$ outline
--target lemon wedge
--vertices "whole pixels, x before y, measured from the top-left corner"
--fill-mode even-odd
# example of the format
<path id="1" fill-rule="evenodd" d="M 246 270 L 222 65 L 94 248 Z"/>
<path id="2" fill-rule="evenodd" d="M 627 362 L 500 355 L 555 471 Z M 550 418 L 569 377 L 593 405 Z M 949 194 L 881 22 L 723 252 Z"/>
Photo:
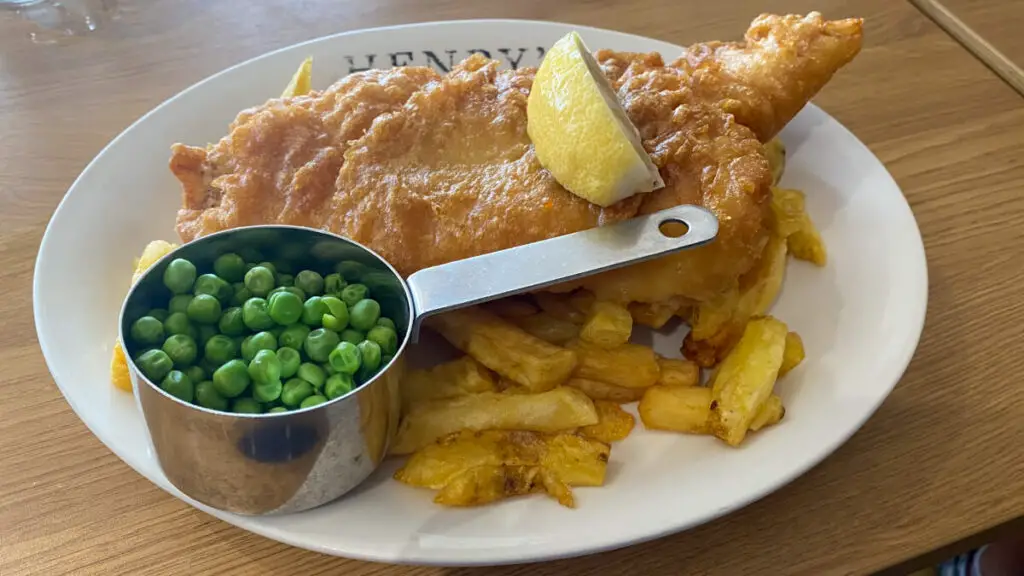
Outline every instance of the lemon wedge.
<path id="1" fill-rule="evenodd" d="M 537 71 L 528 101 L 528 116 L 527 129 L 540 162 L 564 188 L 580 197 L 600 206 L 608 206 L 635 194 L 649 192 L 665 186 L 657 169 L 643 147 L 638 132 L 628 118 L 603 72 L 577 33 L 572 31 L 552 46 Z"/>

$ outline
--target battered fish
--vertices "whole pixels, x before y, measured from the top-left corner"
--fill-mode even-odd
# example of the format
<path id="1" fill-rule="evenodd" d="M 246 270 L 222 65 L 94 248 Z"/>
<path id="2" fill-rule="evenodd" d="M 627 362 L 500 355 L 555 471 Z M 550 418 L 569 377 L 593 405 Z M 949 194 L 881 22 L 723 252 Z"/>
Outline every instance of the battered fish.
<path id="1" fill-rule="evenodd" d="M 753 264 L 766 241 L 770 171 L 761 144 L 781 128 L 861 47 L 861 20 L 829 22 L 814 12 L 806 17 L 764 15 L 755 20 L 744 44 L 709 43 L 690 47 L 678 61 L 666 66 L 659 55 L 598 52 L 598 58 L 666 183 L 664 189 L 602 209 L 567 192 L 539 165 L 526 132 L 526 103 L 535 70 L 497 71 L 497 63 L 475 54 L 443 77 L 426 68 L 376 70 L 350 75 L 322 93 L 275 101 L 239 114 L 228 136 L 207 150 L 176 144 L 170 166 L 183 185 L 184 206 L 178 217 L 178 232 L 184 241 L 225 228 L 260 223 L 284 223 L 326 228 L 372 247 L 406 275 L 425 267 L 609 223 L 683 203 L 704 204 L 720 218 L 720 236 L 707 247 L 587 279 L 584 283 L 601 297 L 623 301 L 660 302 L 677 295 L 702 301 L 731 286 Z"/>

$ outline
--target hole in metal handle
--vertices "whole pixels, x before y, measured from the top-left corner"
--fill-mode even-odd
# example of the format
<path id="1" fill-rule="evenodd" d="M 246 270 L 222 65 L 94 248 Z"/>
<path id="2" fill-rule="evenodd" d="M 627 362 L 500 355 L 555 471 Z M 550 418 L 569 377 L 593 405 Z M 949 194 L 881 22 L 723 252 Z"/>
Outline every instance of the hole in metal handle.
<path id="1" fill-rule="evenodd" d="M 689 226 L 681 220 L 673 218 L 669 218 L 659 223 L 658 227 L 661 234 L 667 237 L 674 238 L 679 238 L 685 235 L 689 232 Z"/>

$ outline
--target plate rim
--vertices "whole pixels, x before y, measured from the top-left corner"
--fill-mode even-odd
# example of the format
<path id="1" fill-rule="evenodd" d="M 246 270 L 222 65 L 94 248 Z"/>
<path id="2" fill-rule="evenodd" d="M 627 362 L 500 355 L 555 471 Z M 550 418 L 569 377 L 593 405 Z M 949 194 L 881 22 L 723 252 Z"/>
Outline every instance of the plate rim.
<path id="1" fill-rule="evenodd" d="M 186 496 L 170 484 L 149 478 L 117 445 L 100 434 L 55 376 L 52 366 L 59 357 L 47 345 L 40 328 L 42 312 L 39 271 L 48 243 L 52 243 L 53 224 L 65 208 L 68 198 L 100 160 L 128 133 L 167 106 L 202 86 L 236 70 L 277 54 L 308 45 L 366 33 L 397 32 L 408 29 L 458 25 L 510 25 L 555 28 L 566 27 L 644 41 L 668 44 L 680 50 L 685 48 L 667 40 L 615 30 L 566 22 L 508 18 L 455 19 L 406 23 L 354 29 L 326 35 L 279 47 L 233 64 L 197 81 L 164 100 L 117 133 L 86 165 L 67 189 L 48 221 L 33 264 L 33 316 L 38 342 L 52 379 L 76 415 L 96 438 L 137 473 L 171 495 L 198 509 L 239 528 L 288 545 L 329 555 L 364 561 L 441 566 L 487 566 L 546 561 L 590 555 L 635 545 L 692 529 L 746 507 L 786 486 L 823 462 L 857 433 L 887 399 L 901 380 L 916 353 L 926 323 L 929 288 L 928 262 L 920 227 L 901 187 L 875 153 L 844 125 L 812 102 L 804 106 L 830 119 L 873 158 L 899 192 L 913 227 L 913 246 L 905 247 L 916 253 L 922 292 L 915 308 L 908 316 L 908 325 L 916 329 L 899 358 L 887 367 L 892 376 L 884 394 L 880 394 L 856 425 L 838 437 L 836 441 L 820 448 L 817 455 L 801 466 L 795 466 L 776 483 L 768 483 L 708 515 L 649 530 L 633 530 L 633 535 L 615 542 L 569 546 L 557 551 L 532 554 L 528 549 L 516 555 L 514 547 L 500 558 L 483 560 L 477 557 L 451 560 L 451 549 L 442 552 L 443 560 L 436 555 L 405 551 L 391 551 L 384 547 L 370 549 L 357 542 L 347 546 L 343 554 L 335 549 L 308 543 L 275 526 L 260 524 L 257 517 L 240 516 L 208 507 Z"/>

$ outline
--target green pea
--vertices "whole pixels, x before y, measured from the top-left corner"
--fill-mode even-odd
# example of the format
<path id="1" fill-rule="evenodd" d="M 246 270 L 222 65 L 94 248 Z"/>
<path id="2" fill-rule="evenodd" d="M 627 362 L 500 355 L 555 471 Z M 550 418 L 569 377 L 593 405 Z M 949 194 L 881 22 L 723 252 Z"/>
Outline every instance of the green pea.
<path id="1" fill-rule="evenodd" d="M 252 263 L 263 261 L 265 257 L 261 251 L 253 247 L 247 246 L 239 248 L 238 253 L 245 262 Z"/>
<path id="2" fill-rule="evenodd" d="M 229 302 L 234 292 L 233 287 L 226 281 L 214 274 L 203 274 L 196 279 L 193 291 L 196 296 L 205 294 L 212 296 L 225 303 Z"/>
<path id="3" fill-rule="evenodd" d="M 249 289 L 241 282 L 237 282 L 232 285 L 233 291 L 233 295 L 230 301 L 231 306 L 241 307 L 249 298 L 253 297 L 253 295 Z"/>
<path id="4" fill-rule="evenodd" d="M 316 272 L 311 270 L 303 270 L 296 275 L 295 280 L 295 286 L 310 295 L 323 295 L 325 282 L 323 276 Z"/>
<path id="5" fill-rule="evenodd" d="M 220 364 L 214 362 L 204 355 L 204 357 L 199 361 L 198 365 L 212 378 L 212 375 L 220 365 Z"/>
<path id="6" fill-rule="evenodd" d="M 369 294 L 368 288 L 362 284 L 350 284 L 341 291 L 340 299 L 348 305 L 350 309 L 357 303 L 362 300 L 367 298 Z"/>
<path id="7" fill-rule="evenodd" d="M 191 323 L 185 313 L 179 312 L 172 312 L 164 322 L 163 326 L 165 335 L 184 334 L 189 334 L 191 326 Z"/>
<path id="8" fill-rule="evenodd" d="M 339 274 L 344 280 L 351 283 L 360 281 L 367 268 L 365 265 L 356 261 L 349 260 L 339 262 L 335 267 L 335 272 Z"/>
<path id="9" fill-rule="evenodd" d="M 380 315 L 380 306 L 377 301 L 370 299 L 363 299 L 351 307 L 349 314 L 352 327 L 359 330 L 367 331 L 374 327 Z"/>
<path id="10" fill-rule="evenodd" d="M 339 373 L 333 375 L 328 378 L 325 384 L 324 391 L 326 398 L 332 400 L 348 393 L 353 389 L 354 383 L 352 376 L 348 374 Z"/>
<path id="11" fill-rule="evenodd" d="M 263 407 L 255 398 L 243 397 L 241 398 L 236 398 L 232 403 L 232 411 L 236 413 L 259 414 L 263 413 Z"/>
<path id="12" fill-rule="evenodd" d="M 306 362 L 301 364 L 297 372 L 297 377 L 307 382 L 316 389 L 320 389 L 324 384 L 327 377 L 323 369 L 315 364 Z"/>
<path id="13" fill-rule="evenodd" d="M 348 284 L 340 274 L 336 273 L 328 274 L 324 279 L 324 294 L 338 297 L 343 289 Z"/>
<path id="14" fill-rule="evenodd" d="M 296 374 L 301 363 L 301 356 L 297 349 L 289 347 L 279 347 L 276 353 L 281 365 L 281 378 L 287 379 L 292 377 Z"/>
<path id="15" fill-rule="evenodd" d="M 313 386 L 307 381 L 298 378 L 294 378 L 287 381 L 283 386 L 280 398 L 281 402 L 286 406 L 294 408 L 299 406 L 302 401 L 314 394 Z"/>
<path id="16" fill-rule="evenodd" d="M 245 262 L 239 254 L 231 253 L 227 253 L 218 257 L 213 264 L 213 268 L 216 275 L 228 282 L 238 282 L 243 280 L 245 272 Z"/>
<path id="17" fill-rule="evenodd" d="M 306 298 L 306 294 L 301 290 L 293 286 L 279 286 L 272 290 L 268 295 L 268 299 L 276 293 L 281 292 L 289 292 L 299 297 L 301 301 L 305 302 Z"/>
<path id="18" fill-rule="evenodd" d="M 271 408 L 266 412 L 269 413 L 275 413 L 288 412 L 288 408 L 287 408 L 283 406 L 276 406 Z"/>
<path id="19" fill-rule="evenodd" d="M 334 374 L 339 373 L 328 361 L 324 363 L 320 364 L 321 367 L 324 371 L 328 378 L 329 377 Z"/>
<path id="20" fill-rule="evenodd" d="M 322 320 L 324 327 L 339 332 L 347 327 L 349 323 L 349 313 L 347 305 L 339 299 L 333 296 L 323 296 L 321 300 L 328 309 L 328 313 L 324 315 Z"/>
<path id="21" fill-rule="evenodd" d="M 321 297 L 317 296 L 311 296 L 305 302 L 303 306 L 303 311 L 301 319 L 303 323 L 311 327 L 321 327 L 323 315 L 329 313 L 329 310 L 323 302 Z"/>
<path id="22" fill-rule="evenodd" d="M 243 393 L 250 383 L 250 378 L 245 364 L 242 360 L 236 359 L 232 359 L 215 370 L 213 374 L 213 381 L 216 391 L 222 396 L 228 398 L 234 398 Z"/>
<path id="23" fill-rule="evenodd" d="M 274 273 L 264 265 L 260 265 L 253 268 L 245 274 L 244 284 L 254 296 L 259 297 L 266 296 L 275 286 L 275 282 Z"/>
<path id="24" fill-rule="evenodd" d="M 163 344 L 162 349 L 172 361 L 176 367 L 181 368 L 187 367 L 195 361 L 197 354 L 197 345 L 195 341 L 192 337 L 181 334 L 175 334 L 168 337 Z"/>
<path id="25" fill-rule="evenodd" d="M 187 315 L 189 319 L 198 324 L 215 324 L 219 320 L 221 313 L 221 305 L 219 301 L 215 296 L 207 294 L 199 294 L 192 299 L 187 308 Z"/>
<path id="26" fill-rule="evenodd" d="M 258 351 L 248 365 L 248 372 L 251 380 L 257 384 L 268 384 L 280 380 L 281 376 L 281 364 L 277 356 L 275 351 L 264 349 Z M 271 401 L 269 400 L 260 400 L 263 401 Z"/>
<path id="27" fill-rule="evenodd" d="M 182 294 L 190 291 L 196 279 L 197 272 L 195 267 L 189 260 L 178 258 L 170 262 L 164 272 L 163 277 L 163 283 L 173 294 Z"/>
<path id="28" fill-rule="evenodd" d="M 281 335 L 284 331 L 286 327 L 282 325 L 277 325 L 268 330 L 269 332 L 274 335 L 275 339 L 279 340 Z"/>
<path id="29" fill-rule="evenodd" d="M 252 330 L 256 331 L 269 329 L 275 325 L 274 321 L 270 316 L 267 310 L 268 306 L 267 301 L 259 297 L 253 297 L 246 301 L 242 307 L 243 315 L 243 323 Z"/>
<path id="30" fill-rule="evenodd" d="M 136 359 L 136 363 L 143 375 L 152 382 L 159 382 L 173 369 L 173 362 L 169 356 L 161 350 L 157 349 L 152 349 L 143 353 Z"/>
<path id="31" fill-rule="evenodd" d="M 131 325 L 130 334 L 133 340 L 140 345 L 154 345 L 160 343 L 164 340 L 164 328 L 161 321 L 151 316 L 143 316 L 137 320 Z"/>
<path id="32" fill-rule="evenodd" d="M 380 367 L 381 361 L 381 347 L 375 342 L 367 340 L 362 342 L 357 346 L 361 354 L 361 360 L 362 364 L 360 370 L 361 381 L 365 381 L 372 377 Z"/>
<path id="33" fill-rule="evenodd" d="M 228 410 L 229 404 L 228 400 L 217 391 L 213 382 L 208 380 L 197 383 L 194 393 L 196 402 L 201 406 L 209 409 L 223 411 Z"/>
<path id="34" fill-rule="evenodd" d="M 276 274 L 276 282 L 279 287 L 294 287 L 295 276 L 288 274 Z"/>
<path id="35" fill-rule="evenodd" d="M 385 367 L 393 360 L 394 356 L 395 355 L 386 354 L 382 354 L 381 357 L 381 367 Z"/>
<path id="36" fill-rule="evenodd" d="M 343 341 L 349 342 L 353 344 L 358 344 L 366 339 L 366 333 L 356 330 L 350 328 L 342 331 L 339 338 Z"/>
<path id="37" fill-rule="evenodd" d="M 308 357 L 315 362 L 326 362 L 330 353 L 340 341 L 337 333 L 329 330 L 321 329 L 317 329 L 310 332 L 304 343 L 304 349 Z"/>
<path id="38" fill-rule="evenodd" d="M 321 395 L 314 395 L 308 397 L 301 401 L 300 406 L 299 404 L 300 409 L 303 409 L 315 406 L 326 402 L 327 398 Z"/>
<path id="39" fill-rule="evenodd" d="M 387 354 L 392 355 L 396 353 L 398 345 L 398 338 L 395 330 L 388 327 L 378 325 L 370 329 L 366 336 L 367 340 L 374 342 L 378 344 L 383 354 Z"/>
<path id="40" fill-rule="evenodd" d="M 198 325 L 197 330 L 198 334 L 196 338 L 196 341 L 199 348 L 204 348 L 209 339 L 218 334 L 217 328 L 211 325 Z"/>
<path id="41" fill-rule="evenodd" d="M 276 338 L 272 333 L 264 331 L 250 336 L 243 340 L 240 350 L 243 360 L 250 362 L 260 350 L 267 350 L 276 351 L 278 347 Z"/>
<path id="42" fill-rule="evenodd" d="M 309 327 L 303 324 L 296 323 L 289 326 L 284 329 L 278 338 L 280 346 L 292 348 L 298 350 L 302 349 L 306 338 L 310 331 Z"/>
<path id="43" fill-rule="evenodd" d="M 183 371 L 189 378 L 193 383 L 198 383 L 204 381 L 206 378 L 206 374 L 205 370 L 201 367 L 197 365 L 194 365 L 187 368 Z"/>
<path id="44" fill-rule="evenodd" d="M 169 310 L 156 308 L 149 311 L 146 315 L 154 318 L 161 322 L 165 321 L 169 314 Z"/>
<path id="45" fill-rule="evenodd" d="M 192 294 L 180 294 L 171 298 L 168 306 L 169 314 L 179 313 L 186 313 L 189 304 L 194 297 Z"/>
<path id="46" fill-rule="evenodd" d="M 259 267 L 263 267 L 267 269 L 276 277 L 279 271 L 276 264 L 272 263 L 268 261 L 263 261 L 258 264 Z"/>
<path id="47" fill-rule="evenodd" d="M 356 373 L 360 367 L 361 363 L 361 353 L 357 345 L 347 342 L 340 342 L 329 354 L 328 361 L 331 367 L 338 372 L 351 375 Z"/>
<path id="48" fill-rule="evenodd" d="M 302 317 L 304 310 L 304 303 L 299 297 L 290 292 L 283 291 L 270 296 L 267 311 L 272 320 L 278 324 L 284 326 L 295 323 Z"/>
<path id="49" fill-rule="evenodd" d="M 397 328 L 394 322 L 389 318 L 381 316 L 377 321 L 377 326 L 381 326 L 390 328 L 397 332 Z"/>
<path id="50" fill-rule="evenodd" d="M 221 333 L 228 336 L 238 336 L 246 333 L 246 327 L 244 321 L 242 308 L 238 307 L 232 307 L 225 310 L 222 314 L 218 322 L 218 326 Z"/>
<path id="51" fill-rule="evenodd" d="M 221 334 L 211 337 L 204 347 L 204 357 L 217 366 L 219 366 L 237 357 L 239 353 L 239 351 L 233 339 Z"/>
<path id="52" fill-rule="evenodd" d="M 273 402 L 279 398 L 283 389 L 283 384 L 279 379 L 265 384 L 253 384 L 253 398 L 263 403 Z"/>
<path id="53" fill-rule="evenodd" d="M 160 383 L 161 389 L 170 394 L 186 402 L 192 402 L 194 395 L 194 385 L 187 375 L 180 371 L 176 370 L 171 370 Z"/>

